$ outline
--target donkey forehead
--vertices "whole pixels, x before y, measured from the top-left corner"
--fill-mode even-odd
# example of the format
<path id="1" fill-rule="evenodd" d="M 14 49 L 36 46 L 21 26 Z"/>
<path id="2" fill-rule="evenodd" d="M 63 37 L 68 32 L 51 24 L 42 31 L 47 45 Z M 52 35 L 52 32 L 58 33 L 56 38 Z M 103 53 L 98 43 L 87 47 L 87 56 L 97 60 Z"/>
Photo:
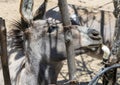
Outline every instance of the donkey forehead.
<path id="1" fill-rule="evenodd" d="M 45 32 L 48 28 L 48 24 L 46 20 L 36 20 L 38 21 L 33 21 L 31 26 L 30 27 L 31 32 L 32 31 L 39 32 L 44 30 Z"/>
<path id="2" fill-rule="evenodd" d="M 47 21 L 45 20 L 36 20 L 38 21 L 33 21 L 33 27 L 39 27 L 48 26 Z"/>

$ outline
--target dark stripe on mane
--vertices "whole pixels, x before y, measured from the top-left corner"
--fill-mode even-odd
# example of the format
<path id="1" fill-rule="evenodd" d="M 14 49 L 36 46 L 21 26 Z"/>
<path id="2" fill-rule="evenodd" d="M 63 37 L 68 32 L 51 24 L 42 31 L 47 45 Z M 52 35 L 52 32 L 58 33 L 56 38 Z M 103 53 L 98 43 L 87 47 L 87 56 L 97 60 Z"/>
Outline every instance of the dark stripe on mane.
<path id="1" fill-rule="evenodd" d="M 24 48 L 24 32 L 27 27 L 28 29 L 28 26 L 27 22 L 25 22 L 21 17 L 21 20 L 15 21 L 17 20 L 14 21 L 13 26 L 14 30 L 13 28 L 10 33 L 12 38 L 12 45 L 11 46 L 15 48 L 23 50 Z"/>
<path id="2" fill-rule="evenodd" d="M 29 27 L 27 22 L 23 20 L 23 18 L 21 18 L 21 20 L 16 21 L 15 19 L 15 23 L 14 21 L 13 25 L 16 29 L 17 28 L 22 31 L 26 31 L 24 30 Z"/>

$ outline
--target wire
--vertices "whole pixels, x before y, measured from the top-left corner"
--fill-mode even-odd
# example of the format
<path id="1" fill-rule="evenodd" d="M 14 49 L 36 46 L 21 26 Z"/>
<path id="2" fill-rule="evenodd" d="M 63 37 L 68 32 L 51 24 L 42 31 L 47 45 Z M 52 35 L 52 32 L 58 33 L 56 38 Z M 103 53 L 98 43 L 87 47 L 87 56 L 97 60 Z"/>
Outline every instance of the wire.
<path id="1" fill-rule="evenodd" d="M 109 67 L 103 69 L 102 67 L 101 71 L 91 80 L 91 83 L 90 81 L 88 85 L 95 85 L 95 82 L 98 81 L 101 76 L 108 71 L 115 68 L 120 68 L 120 64 L 116 64 L 114 65 L 113 65 Z"/>

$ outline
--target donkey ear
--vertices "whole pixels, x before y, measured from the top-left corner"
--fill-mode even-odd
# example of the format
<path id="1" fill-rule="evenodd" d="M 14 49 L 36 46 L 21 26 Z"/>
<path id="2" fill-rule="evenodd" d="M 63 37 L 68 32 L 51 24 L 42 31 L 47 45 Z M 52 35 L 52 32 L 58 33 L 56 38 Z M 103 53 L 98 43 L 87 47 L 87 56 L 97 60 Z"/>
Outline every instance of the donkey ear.
<path id="1" fill-rule="evenodd" d="M 32 9 L 33 11 L 33 0 L 21 0 L 20 7 L 20 12 L 21 16 L 26 22 L 30 23 L 31 21 L 32 19 L 33 21 Z"/>
<path id="2" fill-rule="evenodd" d="M 46 8 L 48 0 L 44 0 L 44 1 L 41 6 L 37 9 L 34 15 L 34 20 L 43 19 L 44 16 L 46 11 Z"/>

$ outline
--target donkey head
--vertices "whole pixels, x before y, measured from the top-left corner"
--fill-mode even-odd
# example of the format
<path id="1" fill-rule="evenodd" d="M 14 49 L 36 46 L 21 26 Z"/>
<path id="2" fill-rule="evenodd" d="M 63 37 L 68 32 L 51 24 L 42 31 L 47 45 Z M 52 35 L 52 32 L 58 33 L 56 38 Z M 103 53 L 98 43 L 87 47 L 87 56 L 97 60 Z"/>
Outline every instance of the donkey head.
<path id="1" fill-rule="evenodd" d="M 42 38 L 49 35 L 48 31 L 49 27 L 50 29 L 49 24 L 47 20 L 40 20 L 42 16 L 43 17 L 45 10 L 46 6 L 46 4 L 47 0 L 45 0 L 43 4 L 42 3 L 42 8 L 43 6 L 44 10 L 42 13 L 41 11 L 41 7 L 39 7 L 39 8 L 35 14 L 34 15 L 36 16 L 33 16 L 32 10 L 33 8 L 33 0 L 21 0 L 21 4 L 20 9 L 21 16 L 24 22 L 26 22 L 26 23 L 28 27 L 24 29 L 24 34 L 25 32 L 26 38 L 30 49 L 30 45 L 34 47 L 31 47 L 32 50 L 33 48 L 35 49 L 31 51 L 36 51 L 36 55 L 37 54 L 38 54 L 37 52 L 40 51 L 41 47 L 39 47 L 40 45 L 41 44 L 41 46 L 44 46 L 40 43 L 40 42 Z M 102 45 L 102 40 L 100 35 L 98 31 L 91 29 L 86 28 L 88 27 L 83 27 L 77 26 L 77 28 L 76 29 L 72 29 L 73 37 L 73 41 L 75 40 L 74 44 L 76 49 L 76 45 L 78 48 L 79 43 L 80 44 L 79 48 L 86 50 L 86 49 L 88 50 L 89 49 L 90 50 L 94 48 L 95 46 L 95 48 L 100 46 L 101 43 Z M 55 28 L 57 28 L 56 26 Z M 54 27 L 53 28 L 54 30 Z M 36 49 L 38 50 L 35 50 Z"/>

